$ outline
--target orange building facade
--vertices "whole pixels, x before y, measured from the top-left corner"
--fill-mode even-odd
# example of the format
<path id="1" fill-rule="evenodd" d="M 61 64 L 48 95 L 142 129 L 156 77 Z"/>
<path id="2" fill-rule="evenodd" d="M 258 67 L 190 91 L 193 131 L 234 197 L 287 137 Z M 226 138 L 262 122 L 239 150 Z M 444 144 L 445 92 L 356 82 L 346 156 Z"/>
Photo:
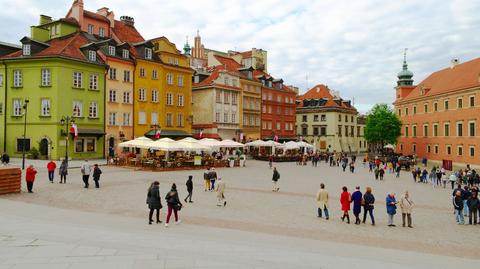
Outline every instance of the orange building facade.
<path id="1" fill-rule="evenodd" d="M 452 61 L 452 66 L 433 73 L 420 83 L 414 86 L 412 78 L 413 74 L 407 69 L 406 61 L 404 61 L 404 68 L 399 74 L 399 79 L 396 91 L 395 111 L 402 121 L 402 132 L 397 144 L 397 152 L 406 155 L 416 155 L 419 159 L 424 157 L 439 164 L 444 160 L 449 160 L 458 165 L 470 164 L 480 165 L 478 154 L 480 147 L 479 130 L 478 126 L 479 122 L 480 108 L 479 102 L 480 94 L 480 58 L 459 64 L 458 61 Z"/>

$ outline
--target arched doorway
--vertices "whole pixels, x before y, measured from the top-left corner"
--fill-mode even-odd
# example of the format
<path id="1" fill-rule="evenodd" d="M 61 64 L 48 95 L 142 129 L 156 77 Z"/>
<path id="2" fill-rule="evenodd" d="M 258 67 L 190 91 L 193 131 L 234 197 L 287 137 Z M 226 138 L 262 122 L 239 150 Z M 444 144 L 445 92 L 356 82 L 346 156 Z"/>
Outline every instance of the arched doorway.
<path id="1" fill-rule="evenodd" d="M 108 155 L 110 158 L 114 157 L 115 153 L 115 139 L 113 136 L 109 138 L 108 143 Z"/>
<path id="2" fill-rule="evenodd" d="M 45 157 L 49 156 L 48 155 L 49 146 L 49 142 L 47 138 L 43 138 L 40 142 L 39 147 L 40 156 Z"/>

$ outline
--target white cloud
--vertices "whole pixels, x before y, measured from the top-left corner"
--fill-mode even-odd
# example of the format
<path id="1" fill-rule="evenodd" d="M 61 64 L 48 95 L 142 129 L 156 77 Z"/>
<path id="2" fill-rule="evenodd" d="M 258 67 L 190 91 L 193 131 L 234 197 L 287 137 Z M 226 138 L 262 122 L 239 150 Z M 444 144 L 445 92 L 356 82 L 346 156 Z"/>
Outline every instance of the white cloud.
<path id="1" fill-rule="evenodd" d="M 401 69 L 403 48 L 408 47 L 409 68 L 415 73 L 414 79 L 418 83 L 430 73 L 447 66 L 451 58 L 459 58 L 463 61 L 478 57 L 479 29 L 480 18 L 476 14 L 480 8 L 480 2 L 464 0 L 445 1 L 431 0 L 383 1 L 379 0 L 359 1 L 334 0 L 322 1 L 308 0 L 286 1 L 279 0 L 197 1 L 178 1 L 118 0 L 112 1 L 84 0 L 87 9 L 92 11 L 104 6 L 110 7 L 117 16 L 128 15 L 135 17 L 137 29 L 147 38 L 165 35 L 179 48 L 183 47 L 187 35 L 192 43 L 198 28 L 205 46 L 212 49 L 227 50 L 231 49 L 246 50 L 253 47 L 266 49 L 269 54 L 269 72 L 276 77 L 282 77 L 287 83 L 299 86 L 305 92 L 307 73 L 309 86 L 319 83 L 327 84 L 332 89 L 339 90 L 344 98 L 355 98 L 355 103 L 363 113 L 374 104 L 380 102 L 392 103 L 394 96 L 393 88 L 396 83 L 396 74 Z M 72 1 L 34 0 L 18 0 L 14 1 L 0 0 L 2 23 L 0 31 L 3 41 L 16 42 L 22 37 L 29 34 L 29 26 L 36 24 L 41 13 L 57 18 L 65 15 Z"/>

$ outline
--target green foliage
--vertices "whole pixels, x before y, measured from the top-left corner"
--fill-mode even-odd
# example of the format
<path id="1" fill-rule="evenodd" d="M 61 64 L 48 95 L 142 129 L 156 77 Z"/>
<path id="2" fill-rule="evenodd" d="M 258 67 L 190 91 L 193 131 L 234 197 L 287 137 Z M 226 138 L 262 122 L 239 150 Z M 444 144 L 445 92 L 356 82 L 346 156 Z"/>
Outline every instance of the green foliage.
<path id="1" fill-rule="evenodd" d="M 376 104 L 369 113 L 366 120 L 366 124 L 364 132 L 365 138 L 369 143 L 382 145 L 387 144 L 396 144 L 397 140 L 401 133 L 401 128 L 402 124 L 399 118 L 387 104 Z"/>
<path id="2" fill-rule="evenodd" d="M 34 147 L 32 147 L 28 153 L 28 156 L 26 156 L 30 159 L 38 159 L 40 155 L 40 152 Z"/>

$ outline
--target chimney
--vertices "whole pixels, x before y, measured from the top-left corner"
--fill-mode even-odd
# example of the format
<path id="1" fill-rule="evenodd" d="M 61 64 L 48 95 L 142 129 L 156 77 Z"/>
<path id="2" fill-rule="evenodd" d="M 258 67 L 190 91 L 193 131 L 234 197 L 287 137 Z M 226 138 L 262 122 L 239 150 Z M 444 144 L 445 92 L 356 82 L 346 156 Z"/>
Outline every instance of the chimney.
<path id="1" fill-rule="evenodd" d="M 109 8 L 105 7 L 103 7 L 97 10 L 97 14 L 101 15 L 106 17 L 109 11 Z"/>
<path id="2" fill-rule="evenodd" d="M 459 64 L 459 59 L 455 58 L 451 60 L 451 68 L 453 68 Z"/>
<path id="3" fill-rule="evenodd" d="M 71 13 L 69 17 L 72 17 L 76 19 L 82 28 L 83 24 L 84 9 L 84 5 L 83 0 L 75 0 L 72 5 L 71 9 Z"/>
<path id="4" fill-rule="evenodd" d="M 127 25 L 133 26 L 134 24 L 134 18 L 132 17 L 126 16 L 122 16 L 121 15 L 120 20 L 123 22 Z"/>
<path id="5" fill-rule="evenodd" d="M 44 15 L 40 15 L 40 22 L 39 24 L 41 25 L 52 22 L 52 18 L 50 16 Z"/>

